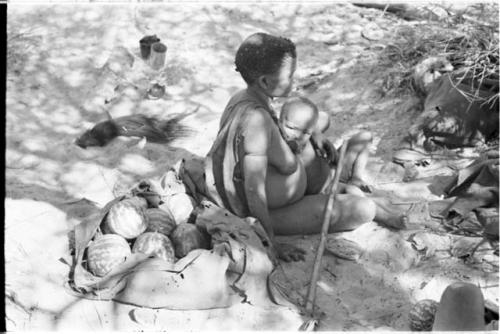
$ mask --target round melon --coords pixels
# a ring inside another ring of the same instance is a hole
[[[148,221],[148,226],[145,232],[157,232],[162,233],[168,236],[176,227],[175,219],[168,209],[169,208],[163,207],[162,209],[156,208],[151,208],[146,210],[146,213]]]
[[[435,316],[439,303],[433,300],[426,299],[418,302],[413,306],[409,314],[409,319],[410,329],[413,331],[431,331],[434,321]]]
[[[194,224],[183,223],[178,225],[171,235],[171,239],[174,245],[175,255],[179,258],[181,258],[188,254],[191,250],[198,249],[210,249],[210,237],[207,233],[202,231]]]
[[[166,197],[164,201],[165,203],[160,206],[160,208],[167,207],[174,217],[177,225],[187,222],[196,204],[192,197],[184,193],[179,193]]]
[[[124,237],[114,234],[107,234],[99,237],[88,246],[87,253],[87,261],[89,270],[96,276],[102,277],[109,273],[114,268],[124,262],[127,257],[131,254],[131,249]]]
[[[113,205],[108,213],[104,223],[104,232],[108,234],[111,233],[117,234],[127,239],[134,239],[146,230],[147,226],[147,218],[145,210],[140,201],[135,198],[123,200]]]
[[[163,234],[156,232],[147,232],[138,236],[134,244],[132,250],[133,253],[141,253],[161,258],[168,262],[174,263],[175,261],[174,249],[172,243],[168,237]]]

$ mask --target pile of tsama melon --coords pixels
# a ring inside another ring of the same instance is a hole
[[[159,196],[129,196],[113,205],[101,223],[100,228],[86,250],[87,262],[87,269],[96,276],[103,277],[126,260],[131,253],[140,253],[163,259],[168,262],[175,263],[176,259],[182,258],[193,249],[210,249],[210,236],[188,220],[196,204],[192,198],[185,193],[185,189],[174,178],[171,184],[163,184],[168,189],[175,189],[159,200]]]

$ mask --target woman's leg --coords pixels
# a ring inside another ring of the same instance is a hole
[[[292,209],[293,215],[296,214],[301,220],[303,215],[299,210],[309,211],[313,210],[315,215],[321,215],[320,221],[322,221],[323,210],[326,199],[311,203],[311,198],[322,198],[313,196],[318,196],[327,189],[328,184],[333,181],[333,173],[325,160],[315,155],[312,145],[307,145],[300,156],[305,165],[307,177],[307,182],[306,197],[300,201],[284,208],[277,210],[277,218],[283,222],[286,221],[280,217],[288,217],[288,213],[280,210],[286,210],[286,208],[297,206],[300,210]],[[371,133],[364,131],[353,136],[349,141],[348,147],[342,169],[341,182],[349,181],[354,177],[358,180],[364,179],[369,153],[367,147],[372,137]],[[375,206],[374,218],[371,219],[385,226],[398,229],[405,228],[406,218],[401,210],[397,210],[395,206],[391,204],[388,199],[376,197],[370,197],[371,201],[368,205],[368,212],[373,205]],[[339,187],[339,194],[346,193],[344,194],[357,195],[352,197],[356,199],[352,205],[347,203],[335,208],[338,212],[343,207],[343,217],[347,219],[341,219],[342,223],[339,223],[336,229],[352,230],[366,221],[356,217],[356,211],[352,212],[347,212],[353,208],[365,194],[361,189],[354,185],[347,185],[341,183]],[[315,204],[321,208],[309,209],[307,205]],[[371,214],[361,210],[361,216],[365,217]],[[303,227],[291,227],[290,231],[300,230]],[[322,227],[318,227],[317,232],[308,232],[311,233],[318,233]],[[292,217],[290,225],[295,225]],[[314,231],[316,227],[307,227]],[[288,226],[289,224],[285,222],[283,226]],[[319,219],[314,217],[315,222]],[[286,234],[296,234],[287,232]],[[306,205],[301,203],[309,203]]]
[[[329,233],[352,230],[367,222],[374,221],[384,226],[399,229],[405,229],[406,217],[402,212],[387,204],[388,200],[381,198],[371,198],[354,195],[350,192],[348,185],[346,190],[341,184],[340,189],[347,194],[338,194],[334,202],[332,218],[330,224]],[[278,235],[315,234],[320,233],[323,220],[324,211],[328,196],[327,194],[318,194],[314,195],[308,195],[296,202],[283,208],[269,210],[275,224],[274,231]]]
[[[274,230],[277,235],[316,234],[321,232],[325,206],[328,199],[328,195],[320,194],[306,196],[299,201],[282,208],[270,210],[270,215],[274,222]],[[373,221],[376,211],[376,205],[372,200],[365,198],[348,194],[338,194],[334,202],[332,216],[330,223],[329,232],[335,232],[352,230],[367,222]]]
[[[453,283],[445,289],[441,297],[438,309],[436,313],[432,331],[472,331],[485,330],[484,315],[484,299],[480,289],[475,285],[468,283]]]
[[[374,221],[384,226],[396,229],[402,229],[406,228],[407,217],[402,207],[393,205],[389,199],[381,197],[368,196],[376,205],[377,209]]]
[[[376,206],[374,221],[375,221],[385,226],[397,229],[401,229],[405,228],[406,218],[403,211],[391,204],[389,199],[378,197],[368,197],[373,201]],[[308,179],[308,183],[306,193],[308,196],[318,195],[326,190],[328,183],[332,181],[332,174],[327,164],[321,164],[322,159],[318,159],[316,164],[310,164],[306,171]],[[352,185],[340,183],[339,186],[339,194],[346,194],[355,195],[358,197],[365,197],[366,195],[359,187]]]
[[[344,169],[349,170],[350,173],[342,176],[349,178],[342,181],[348,182],[360,187],[366,185],[366,181],[367,177],[366,172],[366,168],[369,158],[369,151],[368,147],[372,140],[372,134],[367,131],[362,131],[350,137],[348,144],[348,148],[346,158],[345,162]]]

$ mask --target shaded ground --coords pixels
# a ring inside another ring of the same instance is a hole
[[[329,112],[334,120],[328,134],[335,143],[359,129],[367,129],[375,133],[372,179],[404,200],[418,192],[421,198],[434,199],[440,197],[429,190],[429,179],[396,188],[387,182],[400,181],[404,171],[389,162],[391,151],[405,134],[416,115],[413,108],[416,102],[412,97],[384,97],[380,89],[380,80],[373,70],[378,52],[385,46],[396,26],[406,23],[375,10],[357,8],[349,4],[320,5],[280,4],[262,4],[258,6],[185,4],[179,5],[75,6],[9,6],[8,34],[9,60],[7,83],[6,215],[5,224],[7,322],[10,330],[57,330],[78,328],[82,330],[201,329],[285,329],[301,320],[292,313],[279,313],[240,306],[225,310],[179,312],[146,310],[105,302],[78,300],[63,289],[69,268],[68,233],[89,210],[101,207],[119,192],[140,179],[159,175],[183,157],[206,154],[216,134],[220,114],[230,96],[244,85],[234,68],[233,59],[236,48],[248,34],[261,31],[287,36],[296,42],[298,54],[297,90],[309,96],[321,109]],[[369,249],[361,264],[349,263],[327,255],[324,267],[332,268],[322,274],[317,304],[327,313],[321,329],[338,330],[407,329],[406,316],[411,303],[425,295],[436,299],[448,281],[461,278],[462,272],[468,272],[468,280],[487,286],[498,280],[498,273],[486,274],[470,270],[453,258],[446,262],[457,274],[443,273],[444,260],[413,267],[416,256],[407,242],[405,232],[395,233],[370,224],[350,235]],[[115,117],[138,113],[162,117],[201,108],[183,121],[196,131],[193,135],[167,146],[147,143],[142,149],[135,139],[119,138],[104,148],[80,149],[73,144],[74,139],[92,124],[104,119],[104,101],[115,96],[115,102],[108,105],[110,113]],[[138,42],[144,35],[155,33],[168,45],[165,79],[168,83],[166,98],[154,101],[142,99],[150,81],[157,77],[139,58]],[[297,238],[309,251],[307,262],[297,264],[283,264],[283,282],[298,299],[307,284],[318,237]],[[375,42],[361,36],[365,29],[377,30],[384,36]],[[129,68],[122,62],[124,50],[133,54],[134,64]],[[444,168],[440,172],[450,175],[451,170]],[[115,93],[118,83],[125,87]],[[73,203],[84,198],[89,202]]]

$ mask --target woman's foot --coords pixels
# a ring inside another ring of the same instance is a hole
[[[376,213],[374,221],[384,226],[399,230],[408,228],[406,225],[409,221],[408,217],[404,209],[400,207],[395,207],[388,198],[380,197],[370,197],[376,204]]]

